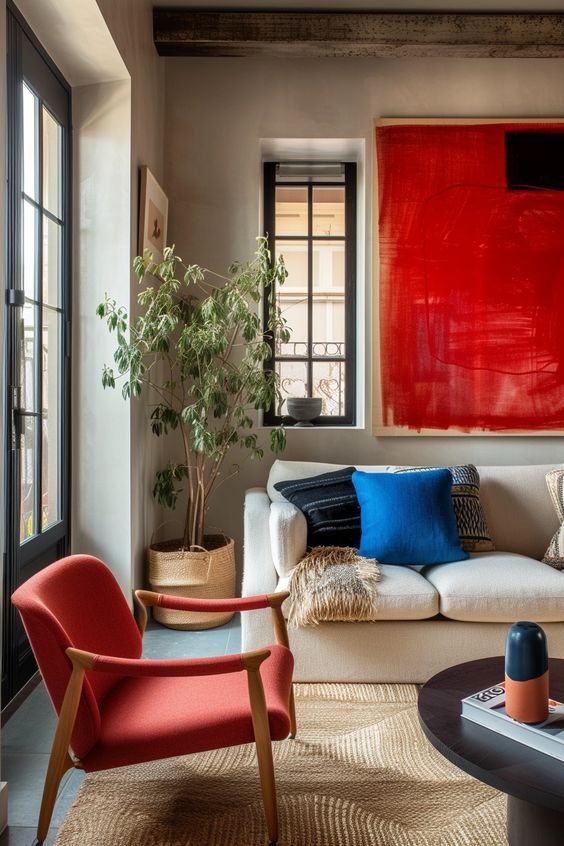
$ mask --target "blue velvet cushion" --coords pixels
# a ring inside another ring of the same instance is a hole
[[[449,470],[445,468],[403,474],[354,471],[352,479],[361,506],[361,542],[359,554],[366,557],[375,558],[382,564],[409,565],[427,565],[445,563],[469,558],[468,553],[463,550],[459,536],[451,496],[452,476]]]

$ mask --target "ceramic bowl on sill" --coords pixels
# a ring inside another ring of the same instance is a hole
[[[321,415],[322,401],[320,397],[308,397],[304,398],[292,397],[286,400],[288,414],[296,421],[296,427],[309,427],[313,426],[312,421]]]

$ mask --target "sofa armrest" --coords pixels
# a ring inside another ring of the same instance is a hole
[[[289,575],[299,561],[304,557],[307,547],[307,524],[303,513],[294,505],[288,502],[272,502],[270,510],[270,538],[271,550],[274,566],[280,577]]]
[[[265,488],[252,488],[246,491],[244,509],[244,566],[242,595],[247,596],[273,593],[278,581],[277,573],[273,562],[270,539],[269,523],[271,502]]]

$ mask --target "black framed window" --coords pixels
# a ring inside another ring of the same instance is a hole
[[[7,237],[5,380],[4,406],[6,425],[5,458],[6,482],[2,699],[5,706],[37,668],[22,626],[9,597],[18,586],[47,565],[66,554],[69,547],[70,402],[71,90],[16,8],[10,3],[7,10]]]
[[[277,302],[287,321],[292,334],[289,343],[278,343],[265,367],[277,369],[284,399],[279,407],[265,411],[264,424],[292,423],[287,416],[285,399],[289,397],[321,397],[322,413],[315,425],[355,425],[356,385],[356,163],[318,163],[306,165],[268,161],[264,163],[264,226],[273,258],[283,255],[288,275],[286,282],[276,293]]]

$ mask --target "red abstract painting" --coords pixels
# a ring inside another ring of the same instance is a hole
[[[559,122],[401,122],[384,122],[376,128],[379,222],[380,383],[377,388],[379,399],[375,431],[381,433],[472,434],[564,433],[564,124]]]

